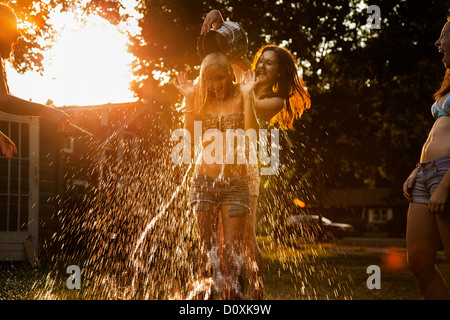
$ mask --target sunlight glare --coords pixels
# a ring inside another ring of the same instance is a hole
[[[23,75],[16,74],[12,68],[7,69],[11,92],[25,99],[31,99],[37,102],[44,103],[50,98],[56,106],[71,105],[89,105],[133,101],[133,94],[129,88],[129,84],[132,78],[130,65],[133,59],[132,54],[127,52],[127,34],[120,32],[117,28],[98,16],[91,16],[84,22],[78,21],[75,13],[70,12],[66,13],[59,13],[52,18],[55,29],[60,30],[55,44],[46,54],[43,62],[45,70],[43,78],[34,72],[28,72]]]

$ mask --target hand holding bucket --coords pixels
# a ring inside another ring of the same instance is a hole
[[[248,39],[245,30],[235,22],[227,21],[217,30],[211,30],[208,32],[203,34],[198,38],[197,45],[197,49],[199,54],[202,59],[207,55],[211,53],[220,52],[228,56],[230,60],[241,57],[246,53],[248,46]]]

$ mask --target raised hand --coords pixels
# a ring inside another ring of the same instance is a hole
[[[184,95],[186,99],[194,98],[196,90],[195,86],[192,81],[187,79],[187,74],[183,72],[181,72],[177,74],[177,80],[178,81],[174,82],[174,86]]]
[[[13,154],[17,154],[18,152],[16,147],[14,143],[4,134],[0,131],[0,150],[1,148],[3,154],[5,154],[7,158],[12,158],[13,156]]]
[[[245,73],[240,85],[241,91],[244,96],[252,94],[255,87],[259,80],[256,76],[256,73],[248,69]]]

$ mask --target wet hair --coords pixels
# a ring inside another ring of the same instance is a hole
[[[444,78],[438,91],[433,96],[435,100],[436,100],[450,92],[450,68],[447,67]],[[450,23],[450,9],[449,12],[447,16],[447,23]]]
[[[201,65],[199,81],[199,102],[200,104],[199,113],[207,103],[208,98],[209,98],[208,94],[207,81],[208,77],[217,73],[218,72],[224,72],[229,80],[230,92],[228,92],[232,95],[237,94],[236,88],[233,82],[233,77],[234,73],[230,62],[227,56],[221,53],[211,53],[206,56],[203,60]]]
[[[271,124],[279,123],[280,126],[286,129],[293,129],[293,123],[295,119],[300,118],[304,111],[311,106],[310,97],[303,79],[298,74],[298,70],[296,64],[296,60],[293,54],[287,49],[274,45],[264,45],[255,55],[252,65],[252,70],[256,71],[257,65],[260,58],[263,53],[270,50],[274,52],[277,56],[279,61],[279,77],[274,86],[273,92],[261,98],[278,97],[283,98],[285,102],[283,109],[271,120]]]

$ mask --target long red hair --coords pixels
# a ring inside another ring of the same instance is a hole
[[[306,86],[303,80],[299,75],[296,63],[296,59],[290,51],[284,48],[274,45],[265,45],[257,52],[253,60],[252,66],[252,70],[255,71],[259,60],[262,54],[271,49],[277,56],[279,60],[279,69],[280,77],[275,85],[276,89],[270,94],[264,97],[280,97],[284,99],[285,103],[284,107],[276,116],[271,119],[271,124],[279,123],[280,126],[285,129],[293,129],[293,124],[294,120],[300,118],[305,110],[310,108],[311,104],[310,97]]]

